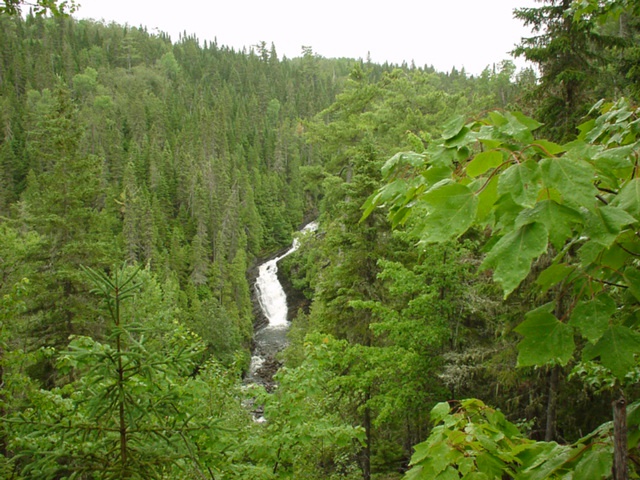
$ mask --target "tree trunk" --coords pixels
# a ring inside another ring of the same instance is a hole
[[[612,402],[613,411],[614,433],[614,453],[613,480],[628,480],[627,451],[627,435],[626,412],[626,401],[623,395],[619,399]]]
[[[370,408],[367,406],[364,411],[363,425],[365,429],[365,445],[362,450],[361,455],[361,467],[363,476],[363,480],[371,480],[371,459],[372,425]],[[365,398],[367,403],[370,399],[370,395],[367,391]]]
[[[3,392],[4,388],[4,370],[2,366],[2,362],[4,359],[4,349],[0,345],[0,400],[3,406],[6,400]],[[7,453],[7,444],[6,439],[3,434],[0,438],[0,455],[6,457]],[[4,419],[6,415],[5,407],[0,407],[0,418]]]

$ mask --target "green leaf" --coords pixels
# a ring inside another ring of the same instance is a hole
[[[580,258],[581,264],[585,267],[597,261],[598,258],[602,253],[605,248],[601,244],[594,241],[586,241],[578,251],[578,257]]]
[[[524,225],[502,237],[492,248],[482,264],[481,269],[494,268],[494,279],[502,286],[505,298],[512,292],[529,273],[532,261],[547,250],[548,240],[548,233],[546,228],[542,223],[535,222],[530,224]]]
[[[427,186],[432,186],[443,180],[451,178],[452,170],[450,166],[444,166],[430,165],[430,167],[424,171],[423,170],[422,176],[424,179]]]
[[[582,353],[586,361],[599,357],[603,366],[610,369],[613,374],[621,381],[625,376],[637,362],[635,356],[640,353],[640,334],[626,327],[617,325],[611,325],[604,333],[595,346],[587,345]]]
[[[569,322],[569,324],[578,328],[584,337],[588,339],[591,343],[597,342],[606,330],[609,324],[609,320],[616,310],[616,305],[613,299],[607,294],[602,294],[592,300],[584,302],[579,302],[572,312]]]
[[[616,176],[616,171],[627,170],[633,166],[633,159],[634,145],[629,145],[627,146],[605,149],[594,156],[593,160],[596,168],[607,176],[614,177]]]
[[[537,140],[531,145],[544,154],[550,156],[556,155],[565,151],[567,151],[565,147],[550,141],[544,140]]]
[[[446,123],[443,127],[443,131],[442,138],[446,140],[450,139],[458,135],[462,130],[465,125],[465,118],[460,115],[453,118]]]
[[[381,170],[383,177],[386,178],[398,169],[408,166],[415,167],[420,167],[424,165],[425,161],[425,155],[412,152],[401,152],[394,155],[393,157],[386,161]]]
[[[559,158],[546,158],[540,161],[540,166],[542,174],[543,182],[547,188],[555,188],[560,194],[564,202],[570,205],[577,206],[584,206],[588,208],[593,204],[597,191],[593,184],[594,180],[593,168],[587,162],[574,160],[564,157]]]
[[[489,451],[485,451],[477,455],[476,460],[477,465],[479,471],[486,473],[489,477],[497,479],[502,477],[505,466],[504,462],[491,452]]]
[[[471,472],[461,478],[463,479],[461,480],[490,480],[490,477],[486,474],[482,472]]]
[[[432,474],[437,474],[437,473],[445,471],[449,466],[448,454],[450,453],[450,448],[447,442],[439,442],[431,445],[429,451],[428,464],[430,468]]]
[[[573,477],[575,479],[581,479],[600,480],[606,478],[608,478],[612,470],[613,456],[612,451],[608,448],[597,448],[594,446],[583,453],[582,457],[576,466]]]
[[[448,466],[447,468],[435,477],[431,477],[435,480],[459,480],[460,476],[459,478],[458,472],[451,466]]]
[[[500,195],[505,194],[510,194],[516,204],[527,207],[531,207],[535,204],[540,188],[539,182],[540,176],[538,163],[532,160],[527,160],[525,162],[513,165],[506,170],[500,177],[498,187],[498,192]]]
[[[477,134],[477,139],[488,149],[495,149],[502,145],[504,140],[503,136],[497,131],[496,127],[487,125],[483,125],[480,129]]]
[[[539,128],[543,124],[532,118],[529,117],[518,111],[514,111],[507,115],[507,119],[511,115],[521,124],[525,126],[528,130],[533,131]]]
[[[599,258],[600,267],[602,272],[602,267],[607,267],[611,269],[611,271],[616,271],[622,268],[632,256],[628,248],[620,248],[622,243],[618,244],[622,237],[631,232],[627,231],[616,239],[618,240],[610,247],[602,251],[602,255]],[[635,231],[631,234],[635,235]]]
[[[467,175],[473,178],[478,176],[488,171],[489,169],[497,167],[503,163],[503,155],[501,151],[491,150],[490,151],[482,152],[476,155],[469,163],[466,168]]]
[[[551,363],[557,363],[565,366],[571,358],[575,347],[573,336],[573,328],[559,321],[551,312],[554,304],[548,304],[526,314],[526,320],[516,327],[515,331],[519,333],[524,337],[518,345],[518,366],[526,366],[543,365]]]
[[[556,285],[565,279],[569,274],[575,270],[575,267],[562,263],[560,264],[553,264],[540,273],[535,283],[540,286],[543,292],[548,291],[552,286]]]
[[[616,197],[610,204],[612,206],[621,208],[630,214],[634,216],[636,220],[640,220],[640,178],[634,178],[625,184]]]
[[[476,214],[478,201],[475,195],[467,186],[455,183],[449,183],[432,188],[422,198],[428,209],[428,213],[421,223],[420,228],[420,235],[423,242],[441,242],[458,236],[466,231],[474,221]]]
[[[502,116],[507,120],[507,124],[501,126],[500,130],[522,143],[529,143],[533,141],[533,136],[531,132],[533,129],[538,128],[541,124],[534,120],[521,114],[506,112]]]
[[[471,152],[466,146],[469,144],[474,142],[475,140],[474,136],[469,135],[470,129],[464,126],[461,131],[455,136],[446,140],[444,145],[450,148],[457,147],[464,147],[455,149],[455,156],[456,160],[461,161],[465,160],[469,156]]]
[[[405,475],[405,480],[431,480],[432,476],[430,472],[425,470],[422,465],[418,465],[411,468]]]
[[[419,463],[430,456],[431,447],[433,442],[426,441],[415,445],[414,447],[414,452],[411,458],[411,464],[414,465]]]
[[[539,222],[545,225],[549,233],[549,238],[554,247],[560,251],[564,245],[565,241],[573,236],[573,228],[575,224],[582,223],[583,220],[581,214],[576,210],[560,204],[552,200],[539,201],[532,209],[523,210],[516,220],[516,226],[520,226],[528,223]]]
[[[569,446],[563,445],[559,445],[554,442],[538,442],[535,446],[541,449],[537,457],[532,466],[523,469],[517,476],[518,480],[547,480],[557,478],[554,474],[560,469],[562,469],[567,462],[570,461],[575,452]],[[574,480],[579,480],[575,476]]]
[[[359,221],[361,222],[367,218],[379,204],[378,201],[381,193],[377,192],[369,196],[361,208],[363,209],[363,213]]]
[[[636,299],[636,300],[640,301],[640,273],[635,266],[630,266],[625,270],[624,274],[624,278],[627,284],[629,290]]]
[[[587,215],[586,234],[594,241],[608,247],[614,242],[622,230],[624,226],[634,223],[636,220],[631,215],[621,208],[612,206],[605,205],[588,212]]]
[[[431,146],[428,150],[428,164],[432,166],[440,168],[447,167],[451,170],[451,166],[453,163],[456,154],[455,149],[445,147],[441,145]]]
[[[448,415],[450,411],[450,405],[446,402],[440,402],[431,410],[430,415],[431,420],[434,424],[438,424],[440,422]]]
[[[477,219],[479,223],[485,221],[491,212],[494,205],[498,197],[497,189],[498,185],[498,177],[494,176],[477,196],[478,200]]]

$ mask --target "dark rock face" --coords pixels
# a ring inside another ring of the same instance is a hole
[[[288,307],[287,318],[290,323],[295,319],[300,309],[307,312],[310,306],[310,301],[305,296],[302,291],[299,290],[294,287],[290,279],[281,268],[277,273],[278,278],[285,292],[287,299],[287,305]]]

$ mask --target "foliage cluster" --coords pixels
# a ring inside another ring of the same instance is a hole
[[[515,14],[536,31],[514,51],[537,64],[541,78],[507,60],[472,78],[463,72],[320,58],[307,46],[298,59],[281,58],[264,43],[240,52],[184,34],[177,43],[146,30],[42,15],[0,17],[0,476],[8,478],[304,478],[308,479],[487,478],[627,478],[626,455],[637,461],[640,278],[638,272],[640,110],[632,103],[638,99],[638,7],[629,0],[548,0]],[[311,216],[319,216],[320,229],[281,265],[309,301],[296,317],[274,393],[240,383],[248,362],[253,320],[249,273],[256,260],[289,244],[292,231]],[[246,401],[264,408],[264,422],[252,419]],[[21,2],[11,1],[0,9],[12,13]],[[49,10],[67,3],[37,2]]]

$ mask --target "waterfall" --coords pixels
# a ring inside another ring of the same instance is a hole
[[[256,295],[261,309],[268,321],[267,325],[256,331],[254,336],[255,348],[252,356],[250,368],[246,380],[253,383],[264,383],[270,375],[261,375],[261,369],[275,363],[275,355],[286,346],[286,335],[288,328],[288,309],[286,295],[278,279],[277,274],[278,269],[277,265],[279,261],[299,249],[299,240],[295,238],[290,249],[281,255],[266,262],[258,267],[258,276],[255,283]],[[301,232],[308,232],[317,230],[317,222],[311,222],[301,229]]]

